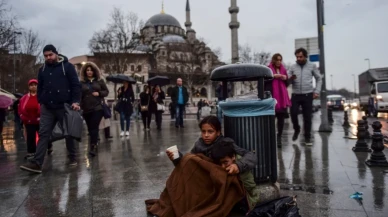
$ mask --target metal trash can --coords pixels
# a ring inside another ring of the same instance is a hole
[[[220,101],[219,105],[223,113],[224,129],[224,135],[233,139],[237,145],[256,154],[258,161],[257,165],[253,172],[256,183],[271,182],[273,183],[277,181],[277,158],[275,120],[275,108],[276,100],[272,98],[264,99],[264,84],[265,80],[273,79],[272,71],[268,67],[254,64],[234,64],[230,65],[224,66],[215,69],[211,75],[211,81],[223,81],[223,87],[226,87],[227,82],[244,81],[258,81],[257,89],[258,97],[255,99],[238,99]]]

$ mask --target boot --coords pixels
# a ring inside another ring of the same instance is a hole
[[[91,144],[90,147],[89,154],[92,158],[93,157],[97,155],[97,145],[95,144]]]
[[[282,148],[282,140],[281,135],[277,135],[277,146],[278,148]]]

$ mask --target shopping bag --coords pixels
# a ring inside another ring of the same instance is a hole
[[[65,104],[65,108],[64,125],[63,123],[65,134],[66,132],[66,137],[70,137],[78,141],[81,141],[82,135],[83,125],[83,121],[84,121],[82,116],[81,111],[77,111],[73,110],[69,104]]]
[[[204,106],[206,107],[202,107],[201,110],[201,116],[202,118],[210,115],[211,113],[211,108],[208,106]]]

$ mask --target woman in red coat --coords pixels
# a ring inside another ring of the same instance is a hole
[[[28,153],[25,158],[29,158],[34,156],[36,150],[37,134],[39,130],[40,112],[40,106],[38,102],[37,95],[37,89],[38,81],[35,79],[31,79],[28,83],[29,89],[29,93],[25,95],[21,98],[18,110],[21,119],[23,123],[26,134],[25,136],[27,145],[27,149]],[[52,154],[52,146],[53,145],[49,144],[48,154]]]

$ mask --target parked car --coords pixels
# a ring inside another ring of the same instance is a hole
[[[327,98],[327,104],[328,108],[332,109],[333,110],[344,110],[344,108],[345,100],[346,100],[343,96],[339,95],[328,95]]]

